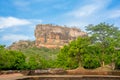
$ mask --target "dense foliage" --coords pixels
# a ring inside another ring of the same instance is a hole
[[[67,68],[65,69],[70,68],[68,69],[80,67],[91,68],[96,68],[100,66],[100,64],[97,53],[94,51],[92,50],[96,48],[95,46],[92,46],[91,41],[89,37],[80,37],[76,39],[77,40],[72,41],[67,45],[66,45],[63,47],[58,55],[58,60],[57,58],[58,66],[60,67]]]
[[[112,68],[114,69],[114,63],[116,67],[116,68],[120,68],[120,59],[119,61],[120,53],[120,39],[119,34],[120,36],[120,30],[116,27],[114,25],[110,25],[105,23],[100,23],[100,24],[93,26],[95,25],[90,25],[86,27],[86,29],[88,32],[88,36],[84,37],[80,37],[77,39],[71,42],[67,45],[63,47],[58,55],[58,60],[57,58],[58,64],[58,66],[65,68],[71,68],[82,67],[91,69],[96,68],[101,66],[104,67],[104,65],[111,64],[112,64]]]
[[[3,69],[24,69],[25,65],[25,57],[22,53],[22,52],[10,50],[5,49],[5,46],[1,45],[0,46],[0,70]]]
[[[52,60],[55,60],[56,56],[59,51],[59,49],[55,49],[39,48],[34,47],[32,48],[27,48],[26,50],[24,49],[25,50],[22,49],[21,51],[9,50],[4,47],[6,46],[0,45],[0,70],[13,70],[28,69],[43,69],[50,68],[54,67],[54,61]]]

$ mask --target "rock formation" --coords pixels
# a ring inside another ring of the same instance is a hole
[[[80,36],[85,36],[88,34],[84,32],[79,29],[75,28],[71,28],[59,26],[58,25],[46,24],[40,24],[36,26],[35,33],[36,40],[35,41],[35,45],[38,47],[43,47],[52,48],[61,47],[66,44],[68,44],[69,41],[70,43],[70,41],[75,39]]]
[[[12,45],[9,46],[8,49],[15,50],[27,49],[28,48],[36,46],[35,45],[35,41],[25,40],[21,40],[17,42],[13,42]]]

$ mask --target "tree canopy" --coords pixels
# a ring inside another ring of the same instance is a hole
[[[23,69],[24,67],[25,61],[25,57],[22,52],[18,51],[9,50],[5,49],[5,46],[1,45],[0,46],[0,70],[3,69]]]
[[[93,26],[95,25],[90,25],[86,27],[86,29],[88,32],[89,36],[90,36],[93,43],[93,44],[97,44],[101,50],[102,58],[101,56],[102,63],[101,64],[103,67],[105,63],[103,62],[105,62],[104,58],[105,60],[104,56],[105,58],[105,54],[112,54],[111,58],[113,55],[114,52],[115,54],[116,50],[114,49],[119,48],[120,48],[120,44],[118,43],[120,43],[120,39],[119,34],[120,36],[120,31],[117,26],[116,28],[114,25],[110,25],[105,23],[100,23],[100,24]]]

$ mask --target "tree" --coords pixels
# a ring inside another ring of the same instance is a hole
[[[65,69],[70,68],[74,68],[76,67],[71,65],[73,61],[70,61],[68,53],[69,49],[69,46],[67,45],[65,45],[60,51],[58,55],[57,56],[56,67],[60,67]],[[75,65],[74,63],[73,65]]]
[[[35,69],[38,69],[39,63],[39,62],[36,57],[37,56],[30,56],[28,62],[27,63],[28,69],[33,69],[31,70]]]
[[[87,51],[87,47],[91,44],[89,37],[80,37],[78,38],[77,39],[72,41],[67,45],[66,45],[63,47],[58,55],[58,64],[62,66],[62,67],[69,68],[75,68],[79,66],[80,67],[84,66],[82,65],[83,61],[83,53],[84,55]]]
[[[100,23],[100,24],[93,26],[95,25],[90,25],[86,27],[86,29],[88,32],[88,33],[92,40],[93,45],[94,44],[98,43],[96,44],[98,45],[101,52],[101,57],[102,55],[101,60],[101,66],[104,66],[105,64],[105,58],[104,58],[107,53],[111,54],[115,53],[115,48],[119,47],[119,43],[117,42],[120,42],[120,38],[118,36],[120,33],[119,29],[113,25],[111,25],[104,23]]]
[[[11,68],[12,69],[17,69],[17,70],[21,69],[25,69],[25,58],[26,58],[24,54],[22,52],[18,51],[9,50],[8,53],[9,53],[8,58],[10,56],[11,57],[10,61],[12,62],[10,63],[14,63],[13,64]]]
[[[22,52],[10,50],[6,49],[5,46],[1,45],[0,46],[0,69],[8,70],[9,69],[23,69],[24,67],[25,61],[25,57]]]

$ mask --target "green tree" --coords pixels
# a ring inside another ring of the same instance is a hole
[[[69,58],[68,53],[69,47],[70,46],[66,45],[60,50],[60,52],[57,57],[56,66],[57,67],[61,67],[67,69],[65,68],[70,68],[72,66],[69,65],[68,58]]]
[[[14,63],[12,62],[12,58],[13,59],[11,55],[10,56],[8,50],[6,50],[4,45],[0,45],[0,69],[11,69],[11,67],[12,67]]]
[[[59,65],[63,66],[61,67],[70,68],[75,68],[79,66],[80,67],[84,66],[82,65],[83,61],[83,54],[84,54],[88,51],[86,50],[87,48],[91,43],[89,37],[80,37],[78,38],[77,39],[72,41],[67,45],[66,45],[63,47],[58,55],[58,60],[57,60]]]
[[[10,69],[23,69],[24,67],[25,61],[25,57],[22,52],[10,50],[8,50],[4,47],[6,46],[0,45],[0,69],[5,69],[3,70]]]
[[[11,61],[12,64],[13,62],[12,69],[18,69],[16,70],[21,69],[25,69],[25,58],[26,58],[24,54],[22,52],[18,51],[9,50],[8,52],[10,57],[11,57],[10,61]]]
[[[28,69],[33,69],[31,70],[36,69],[38,69],[38,65],[41,65],[38,63],[40,62],[35,59],[38,59],[34,56],[30,56],[28,61],[27,64]]]
[[[120,46],[119,45],[118,43],[119,41],[120,40],[118,36],[120,33],[119,29],[113,25],[111,25],[104,23],[100,23],[100,24],[93,26],[95,25],[90,25],[86,27],[86,29],[88,32],[88,33],[92,40],[93,45],[94,44],[98,43],[96,44],[98,45],[101,52],[100,51],[101,55],[101,66],[104,66],[105,64],[105,56],[106,58],[105,54],[109,53],[110,56],[112,53],[112,56],[114,52],[115,54],[115,48]]]

